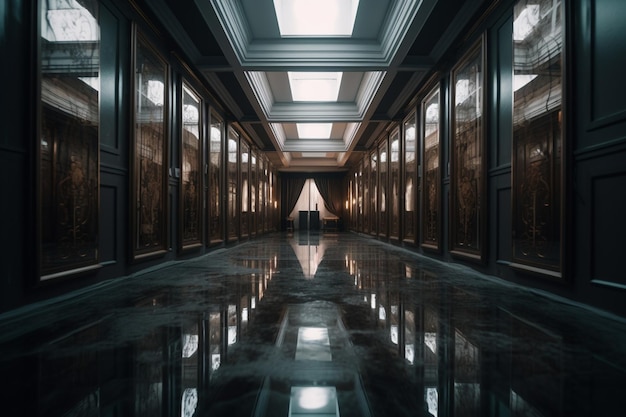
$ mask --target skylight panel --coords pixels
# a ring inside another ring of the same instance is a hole
[[[273,0],[274,6],[281,36],[351,36],[359,3],[359,0]]]
[[[343,72],[288,72],[288,77],[293,101],[336,102],[338,97],[342,76]]]
[[[332,123],[297,123],[296,126],[298,133],[298,137],[301,139],[329,139],[331,134],[332,127]]]

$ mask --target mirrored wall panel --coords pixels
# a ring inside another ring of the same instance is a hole
[[[98,2],[61,2],[39,1],[40,54],[39,69],[40,85],[38,158],[39,176],[39,194],[40,280],[48,280],[68,271],[95,265],[98,260],[99,180],[99,133],[100,115],[99,102],[100,80],[100,28],[98,22]]]
[[[257,154],[255,150],[251,150],[250,155],[250,203],[249,212],[250,233],[253,235],[257,233],[257,228],[259,223],[258,218],[258,200],[259,180],[258,171],[257,173],[258,165]]]
[[[224,232],[224,212],[222,209],[223,193],[222,186],[222,179],[224,131],[224,122],[217,114],[211,111],[210,116],[209,148],[208,169],[208,201],[209,231],[210,243],[218,243],[223,240]]]
[[[361,229],[362,233],[368,233],[371,227],[370,212],[370,161],[371,157],[366,155],[363,160],[363,164],[362,169],[360,176],[362,177],[362,188],[363,186],[362,198],[360,201],[360,213],[362,218]]]
[[[241,204],[240,227],[240,234],[242,237],[247,236],[250,232],[250,208],[251,204],[250,187],[250,176],[249,172],[250,168],[250,152],[249,145],[241,138],[240,146],[241,156],[240,163],[241,175],[240,179],[241,187]]]
[[[372,235],[377,233],[378,212],[377,203],[379,193],[378,182],[378,153],[376,148],[370,155],[369,176],[369,190],[370,194],[368,199],[365,204],[369,204],[368,218],[370,223],[369,231]]]
[[[390,202],[388,200],[389,161],[388,146],[388,139],[384,139],[379,146],[379,182],[378,186],[379,190],[379,218],[378,235],[384,237],[388,235],[388,224],[389,206]]]
[[[391,207],[390,208],[390,236],[395,239],[399,238],[400,226],[400,192],[401,194],[400,185],[400,141],[399,128],[396,128],[392,133],[390,137],[390,164],[389,168],[390,172],[389,198]]]
[[[201,144],[201,119],[202,103],[199,97],[187,84],[183,84],[182,115],[181,148],[182,161],[181,178],[181,197],[180,208],[181,214],[180,218],[181,224],[181,240],[183,248],[192,245],[200,244],[202,240],[202,223],[201,219],[202,207],[202,193],[201,170],[202,159]]]
[[[561,252],[561,220],[562,100],[562,4],[556,1],[535,0],[516,2],[514,10],[513,45],[514,49],[513,76],[514,104],[513,109],[513,244],[515,262],[554,271],[560,270]]]
[[[167,115],[167,105],[168,66],[164,60],[150,44],[140,31],[136,31],[134,71],[134,107],[133,122],[134,128],[132,200],[131,230],[133,234],[132,247],[134,258],[165,251],[167,235],[167,147],[168,141],[166,113]]]
[[[227,235],[229,240],[237,239],[239,231],[239,215],[237,202],[239,191],[238,171],[239,135],[234,129],[228,128],[227,173],[227,198],[228,210]]]
[[[484,90],[483,47],[481,39],[468,53],[452,71],[452,97],[453,101],[451,159],[451,191],[450,195],[451,221],[450,227],[451,235],[451,251],[475,258],[482,259],[484,219],[484,179],[483,152],[484,144],[483,99]]]
[[[403,123],[404,139],[404,193],[403,216],[403,228],[402,232],[403,240],[410,244],[415,242],[417,222],[417,194],[418,190],[417,171],[418,163],[417,163],[416,120],[416,114],[412,113]]]
[[[439,85],[437,85],[422,102],[422,125],[424,165],[423,174],[423,212],[422,245],[436,250],[440,250],[440,226],[441,216],[440,189],[441,185],[440,162],[440,98]]]

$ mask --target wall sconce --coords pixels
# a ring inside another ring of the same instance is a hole
[[[274,203],[274,209],[277,209],[277,200],[275,200]]]
[[[345,205],[346,210],[349,209],[349,202],[350,201],[346,200]]]

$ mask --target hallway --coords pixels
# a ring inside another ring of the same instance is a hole
[[[626,323],[605,314],[573,306],[494,278],[480,276],[463,266],[439,263],[398,247],[352,233],[324,234],[282,234],[255,239],[190,260],[174,262],[159,268],[71,293],[52,301],[31,305],[0,316],[0,332],[3,415],[20,416],[423,416],[601,416],[624,410],[626,403],[623,390],[626,373]]]

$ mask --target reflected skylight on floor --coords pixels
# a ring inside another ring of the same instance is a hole
[[[343,72],[288,72],[288,77],[293,101],[326,102],[336,102],[338,97]]]
[[[359,0],[274,0],[274,6],[281,36],[351,36],[359,3]]]
[[[298,139],[329,139],[331,134],[332,127],[332,123],[297,123],[296,126],[298,133]]]
[[[298,330],[297,342],[296,347],[295,360],[329,361],[332,361],[332,354],[330,348],[330,342],[328,328],[316,327],[300,327]]]
[[[312,415],[339,416],[336,387],[329,387],[311,386],[309,387],[292,387],[289,406],[289,416],[307,416]]]

